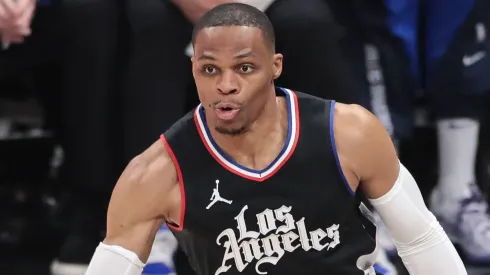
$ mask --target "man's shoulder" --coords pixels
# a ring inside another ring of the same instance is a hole
[[[334,116],[334,126],[333,124],[336,139],[344,142],[350,145],[361,144],[379,129],[380,124],[377,118],[369,111],[360,105],[352,104],[335,103],[333,112]]]
[[[108,211],[108,220],[112,226],[110,228],[112,232],[107,235],[117,236],[122,232],[136,225],[145,224],[156,219],[167,218],[173,202],[175,198],[171,196],[172,192],[178,185],[176,170],[172,160],[166,150],[163,142],[158,140],[142,153],[132,159],[119,178],[117,183],[112,193],[111,200]]]
[[[342,168],[344,172],[349,171],[354,174],[360,179],[372,176],[373,171],[377,170],[376,166],[380,163],[385,163],[386,159],[391,157],[389,151],[393,149],[393,145],[389,135],[384,127],[378,119],[370,112],[364,108],[358,105],[352,105],[337,103],[334,107],[334,131],[335,143]],[[373,162],[379,162],[378,164]]]
[[[165,137],[162,135],[159,140],[156,141],[142,153],[133,159],[128,166],[135,174],[135,176],[141,177],[139,182],[143,184],[145,183],[150,184],[156,179],[160,183],[164,178],[169,180],[163,180],[170,183],[177,182],[177,178],[175,165]]]
[[[168,165],[171,165],[171,159],[170,155],[168,151],[167,142],[164,136],[162,135],[159,140],[157,140],[149,147],[142,153],[133,160],[134,162],[138,163],[146,168],[146,172],[153,170],[159,170],[157,168],[163,168]]]
[[[355,104],[345,104],[336,102],[334,106],[334,115],[339,121],[341,125],[348,124],[344,126],[352,126],[357,127],[373,123],[373,120],[376,120],[376,117],[369,111],[363,107],[359,105]]]

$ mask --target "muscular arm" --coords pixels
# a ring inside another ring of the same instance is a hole
[[[172,201],[180,197],[174,195],[178,187],[175,168],[161,141],[158,141],[143,153],[132,160],[120,177],[113,191],[107,215],[107,232],[106,237],[96,250],[88,269],[86,275],[137,275],[141,274],[144,264],[148,258],[156,232],[165,220],[179,220],[180,210],[171,206],[179,204]]]
[[[388,134],[378,120],[370,113],[360,106],[336,104],[334,122],[334,127],[337,148],[342,169],[350,186],[355,191],[358,187],[370,201],[383,220],[391,235],[402,259],[411,275],[430,275],[437,274],[458,275],[467,274],[464,266],[454,247],[432,213],[427,209],[417,185],[414,179],[409,172],[399,161],[394,147]]]

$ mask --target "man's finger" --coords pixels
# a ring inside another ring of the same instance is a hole
[[[35,7],[35,5],[28,5],[17,20],[16,20],[15,24],[18,28],[19,27],[24,30],[29,30],[29,35],[30,33],[30,27],[32,18],[34,13]],[[23,34],[26,35],[28,34]]]
[[[0,0],[0,28],[4,26],[3,25],[7,22],[4,21],[7,21],[8,17],[6,10],[2,2],[4,1]],[[6,0],[8,1],[10,0]]]
[[[15,12],[17,4],[17,0],[1,0],[0,2],[5,10],[8,16],[15,14]]]
[[[33,0],[2,0],[1,2],[5,3],[4,4],[5,9],[9,15],[19,16]]]
[[[5,50],[9,48],[10,44],[10,42],[6,36],[2,33],[2,30],[0,30],[0,35],[1,49]]]
[[[2,48],[3,50],[7,50],[9,48],[10,44],[11,43],[7,41],[3,41],[2,39]]]
[[[3,33],[2,36],[2,44],[9,45],[13,43],[21,43],[24,41],[24,37],[23,36],[12,33]]]

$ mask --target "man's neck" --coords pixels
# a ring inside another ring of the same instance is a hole
[[[217,132],[214,128],[210,129],[212,136],[219,146],[229,155],[236,160],[244,158],[253,160],[256,157],[274,148],[281,148],[284,144],[287,131],[287,110],[285,113],[285,98],[277,98],[274,94],[265,105],[258,117],[252,124],[246,133],[236,136],[221,134]]]

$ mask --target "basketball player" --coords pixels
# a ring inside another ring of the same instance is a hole
[[[188,255],[197,274],[377,274],[373,267],[376,243],[372,225],[366,215],[366,208],[359,201],[361,194],[369,199],[383,219],[393,237],[399,252],[411,274],[467,274],[459,256],[435,218],[426,208],[415,181],[398,159],[389,136],[382,125],[371,113],[356,105],[344,105],[274,86],[274,80],[280,76],[282,67],[282,54],[275,54],[273,29],[266,16],[258,10],[245,4],[232,3],[220,5],[208,12],[196,23],[193,38],[194,49],[193,72],[201,103],[195,110],[181,119],[144,152],[132,160],[120,178],[113,192],[108,212],[108,228],[106,237],[96,250],[86,275],[137,275],[141,273],[156,232],[163,222],[167,223]]]

